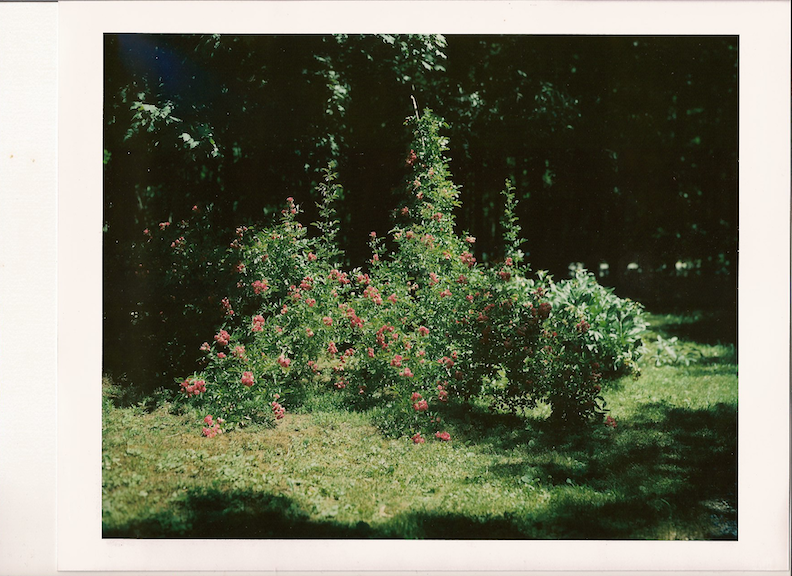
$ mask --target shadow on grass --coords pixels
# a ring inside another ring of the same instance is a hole
[[[652,403],[644,406],[629,422],[614,429],[597,426],[578,432],[560,431],[543,421],[529,425],[525,432],[530,436],[529,445],[518,462],[499,465],[493,473],[525,479],[526,485],[553,486],[551,499],[543,514],[544,537],[594,539],[621,539],[654,538],[665,529],[667,538],[710,539],[737,539],[737,415],[735,406],[718,404],[707,410],[688,410],[661,403]],[[501,439],[483,435],[476,442],[501,446]]]
[[[664,316],[660,315],[654,317],[650,328],[666,337],[677,337],[681,339],[709,345],[725,344],[737,346],[737,339],[738,329],[736,308],[705,311],[700,311],[691,315],[676,315]]]
[[[235,539],[287,539],[296,538],[319,539],[346,538],[367,538],[373,536],[371,528],[364,521],[352,526],[330,521],[314,521],[290,497],[249,490],[190,490],[183,499],[164,510],[151,513],[148,517],[137,519],[124,525],[103,528],[103,538],[210,538]]]
[[[122,526],[105,527],[103,537],[137,538],[358,539],[378,538],[461,539],[685,539],[702,540],[737,539],[736,408],[722,403],[707,410],[686,410],[659,403],[647,404],[630,422],[613,429],[598,426],[575,432],[558,430],[545,421],[532,421],[515,428],[514,417],[492,414],[459,415],[455,424],[458,441],[478,445],[486,451],[507,456],[508,462],[489,467],[492,474],[522,489],[544,494],[541,503],[531,508],[494,515],[469,516],[455,513],[407,512],[373,525],[362,522],[350,525],[329,519],[317,520],[288,496],[250,490],[192,490],[166,508]]]

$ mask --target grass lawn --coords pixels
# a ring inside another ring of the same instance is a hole
[[[493,413],[481,407],[460,408],[445,419],[452,441],[414,444],[408,439],[387,439],[379,433],[365,413],[351,413],[320,403],[300,413],[289,413],[275,428],[251,427],[209,439],[201,437],[197,417],[171,413],[167,404],[121,402],[120,388],[106,380],[103,401],[103,528],[104,537],[550,539],[737,539],[737,366],[732,335],[719,344],[718,317],[700,314],[653,316],[640,378],[624,378],[607,387],[606,400],[618,427],[592,426],[570,434],[550,427],[541,408],[523,417]],[[659,335],[664,343],[676,337],[672,353],[656,343]]]

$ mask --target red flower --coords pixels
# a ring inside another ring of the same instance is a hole
[[[615,419],[612,416],[608,415],[605,420],[605,425],[612,428],[616,428],[617,427],[617,423]]]
[[[414,402],[415,402],[422,399],[422,395],[417,392],[413,392],[413,393],[411,396],[411,401]]]
[[[475,257],[469,252],[464,252],[460,257],[460,261],[464,264],[471,268],[475,265],[476,261]]]
[[[421,400],[414,404],[413,405],[414,410],[421,412],[428,410],[428,402],[425,400]]]
[[[411,371],[409,367],[405,367],[400,373],[401,376],[409,378],[413,377],[413,373]]]
[[[396,367],[401,367],[402,365],[403,358],[400,354],[396,354],[392,359],[390,363],[391,366]]]
[[[254,289],[254,293],[258,295],[265,291],[269,288],[267,279],[262,280],[257,280],[252,283]]]
[[[230,316],[234,316],[234,312],[231,306],[229,299],[226,297],[224,297],[221,302],[222,305],[224,309],[226,315]]]
[[[245,371],[241,379],[242,384],[248,387],[251,387],[254,383],[254,378],[252,372],[248,371]]]
[[[427,336],[429,333],[429,329],[424,326],[420,326],[418,329],[420,335],[423,336]]]
[[[252,331],[258,332],[263,331],[263,326],[265,322],[265,318],[259,314],[254,316],[252,320],[253,322]]]
[[[552,305],[548,302],[542,302],[538,308],[538,314],[540,318],[544,319],[548,318],[552,308]]]
[[[416,444],[424,443],[425,439],[422,437],[420,433],[416,433],[416,434],[412,436],[412,441]]]
[[[435,435],[439,440],[444,441],[450,441],[451,438],[449,433],[447,432],[438,432]]]
[[[285,354],[281,354],[277,360],[280,365],[284,368],[288,368],[291,362],[292,361],[288,358],[283,355]]]
[[[229,344],[230,336],[228,332],[222,329],[218,334],[214,336],[215,341],[219,344],[225,346]]]
[[[332,325],[333,321],[331,317],[329,316],[324,316],[322,320],[325,325],[330,326]]]
[[[189,378],[181,383],[181,391],[188,397],[193,396],[197,396],[202,393],[206,392],[205,383],[203,380],[197,380],[191,381]]]

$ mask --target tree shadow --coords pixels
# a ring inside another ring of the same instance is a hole
[[[659,315],[660,322],[654,322],[651,328],[666,337],[677,337],[683,340],[693,341],[701,344],[712,345],[723,344],[737,346],[738,325],[737,310],[735,308],[728,310],[723,309],[697,312],[694,316],[685,318],[682,311],[683,319],[668,320]]]
[[[562,432],[542,422],[529,424],[530,445],[517,462],[498,465],[493,472],[504,477],[523,478],[527,486],[554,487],[551,499],[537,523],[541,521],[543,537],[593,539],[635,539],[658,533],[659,527],[668,526],[669,537],[709,540],[737,538],[737,415],[735,406],[718,404],[708,409],[689,410],[662,403],[644,405],[629,422],[611,430],[601,425],[576,432]],[[484,435],[476,441],[498,447],[501,440]],[[672,526],[688,525],[687,534],[673,533]]]
[[[103,538],[188,538],[255,539],[298,539],[370,538],[377,535],[366,522],[358,522],[355,526],[331,521],[315,521],[290,498],[286,496],[250,490],[195,489],[188,491],[183,499],[163,509],[151,512],[148,516],[135,519],[122,525],[103,526]]]

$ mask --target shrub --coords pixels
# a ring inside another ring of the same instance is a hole
[[[581,275],[574,285],[555,284],[544,273],[528,279],[529,267],[521,262],[513,189],[507,182],[502,226],[509,245],[502,266],[482,267],[474,256],[475,237],[454,230],[454,211],[459,205],[458,190],[451,180],[445,156],[447,142],[439,133],[444,124],[428,111],[420,118],[408,119],[415,138],[405,160],[407,201],[396,209],[396,223],[387,241],[372,230],[370,238],[372,257],[366,269],[340,270],[335,237],[337,230],[333,202],[340,192],[330,168],[320,189],[323,198],[318,236],[310,237],[297,219],[301,209],[289,197],[278,224],[268,229],[239,228],[231,246],[234,258],[225,253],[220,258],[237,278],[234,288],[213,303],[224,313],[222,325],[200,346],[205,355],[205,368],[181,384],[182,398],[204,413],[223,417],[227,427],[258,421],[272,422],[282,417],[289,405],[298,406],[308,394],[334,394],[350,408],[371,409],[384,431],[420,442],[427,438],[451,441],[442,424],[446,405],[486,395],[495,407],[531,408],[541,401],[551,405],[555,419],[577,423],[604,413],[600,381],[604,368],[634,357],[630,330],[608,340],[594,336],[596,330],[609,335],[615,321],[639,326],[638,311]]]
[[[586,332],[587,336],[585,346],[595,357],[605,375],[616,376],[637,370],[637,361],[640,356],[643,345],[641,338],[647,327],[642,305],[629,299],[623,299],[615,295],[612,289],[606,288],[598,284],[593,274],[584,270],[578,270],[574,278],[552,285],[550,292],[550,299],[556,307],[563,307],[586,318],[587,327]]]

